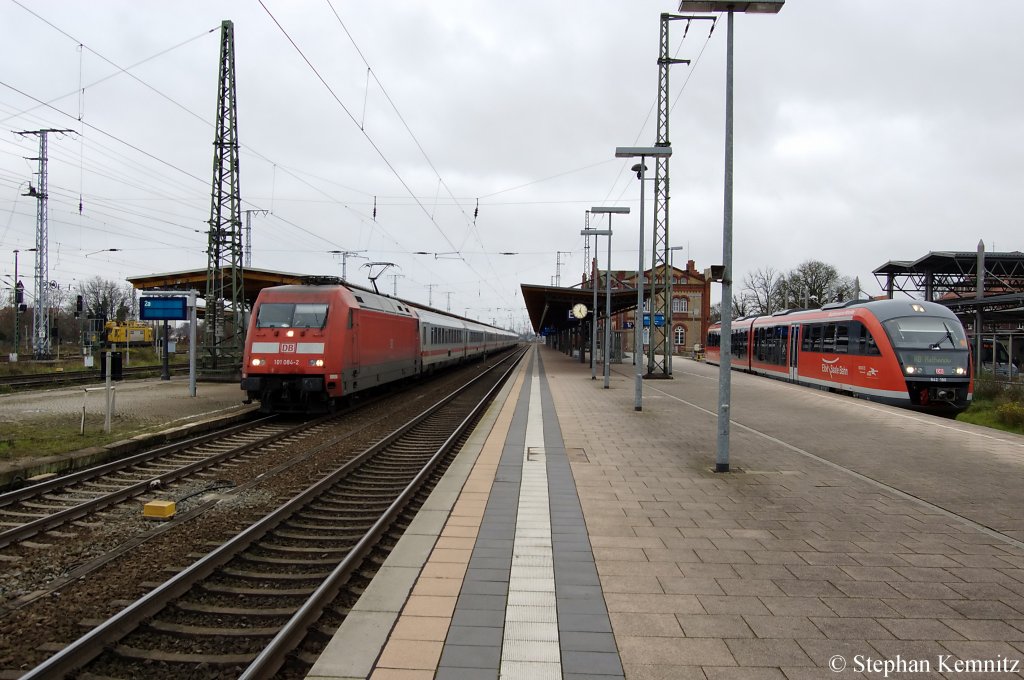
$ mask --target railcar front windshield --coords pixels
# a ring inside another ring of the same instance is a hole
[[[328,303],[264,303],[259,306],[256,328],[311,328],[322,329],[326,321],[328,310]]]
[[[888,320],[882,323],[896,349],[927,349],[931,350],[948,349],[967,349],[967,341],[961,324],[954,320],[941,317],[916,316],[912,317],[901,317]]]

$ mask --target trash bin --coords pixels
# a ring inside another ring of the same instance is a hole
[[[106,377],[107,358],[105,355],[110,354],[111,381],[119,381],[123,380],[123,373],[122,352],[116,351],[102,353],[100,364],[100,378],[105,381]]]

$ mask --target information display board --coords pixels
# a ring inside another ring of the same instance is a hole
[[[140,320],[147,321],[172,320],[183,321],[188,320],[188,297],[182,296],[142,296],[140,300]]]

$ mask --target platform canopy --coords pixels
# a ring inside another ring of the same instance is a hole
[[[534,331],[539,334],[548,334],[576,327],[583,321],[572,316],[572,310],[575,305],[583,303],[589,311],[593,306],[594,289],[575,287],[567,288],[525,284],[520,285]],[[637,292],[635,288],[613,288],[611,292],[611,311],[613,315],[626,310],[635,309],[637,300]],[[599,287],[597,298],[598,317],[603,319],[605,308],[605,290]]]
[[[985,324],[1024,323],[1024,253],[1017,251],[984,253],[984,269],[981,273],[983,298],[976,298],[978,277],[978,252],[940,252],[930,252],[915,261],[890,261],[874,270],[875,279],[891,298],[896,291],[946,305],[958,315],[973,316],[976,311],[980,311]]]
[[[205,296],[207,285],[207,269],[202,269],[150,274],[126,279],[139,291],[155,290],[198,290],[200,298]],[[308,275],[251,268],[245,268],[243,272],[244,290],[244,299],[247,307],[251,309],[259,293],[263,288],[282,285],[296,285],[308,282],[310,278]]]
[[[930,252],[915,261],[890,261],[874,270],[875,279],[884,290],[923,295],[928,300],[938,300],[945,297],[974,298],[976,289],[978,252]],[[984,253],[984,282],[986,294],[1003,294],[1024,291],[1024,253],[1017,251]]]

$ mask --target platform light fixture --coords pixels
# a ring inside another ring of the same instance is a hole
[[[593,229],[581,231],[581,234],[591,233],[596,236],[607,235],[608,239],[606,284],[605,297],[605,316],[603,348],[604,365],[603,369],[604,389],[609,389],[610,383],[610,354],[611,342],[610,338],[611,310],[610,296],[611,246],[612,231],[611,226],[611,214],[629,214],[631,208],[613,206],[609,207],[591,207],[591,214],[608,214],[609,227],[606,231]],[[595,301],[596,299],[596,279],[595,281]],[[595,319],[596,317],[596,301],[595,303]]]
[[[721,316],[721,358],[719,366],[719,387],[718,430],[715,472],[729,472],[729,437],[731,394],[731,349],[732,311],[733,169],[733,73],[734,13],[778,13],[783,7],[785,0],[755,0],[747,1],[725,0],[680,0],[679,12],[727,12],[727,41],[724,202],[723,233],[723,264]]]
[[[615,158],[640,158],[640,163],[633,166],[641,182],[640,219],[639,250],[639,260],[636,285],[637,289],[637,308],[635,325],[633,358],[635,366],[635,400],[634,407],[635,411],[642,411],[642,380],[643,318],[643,287],[642,283],[644,266],[644,215],[646,167],[644,160],[648,157],[669,157],[672,153],[672,148],[668,146],[656,146],[652,147],[616,147]]]

